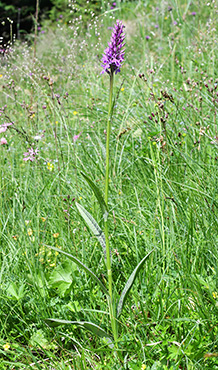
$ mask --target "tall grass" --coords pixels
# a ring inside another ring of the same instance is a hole
[[[84,30],[80,19],[70,26],[62,25],[38,35],[35,60],[33,65],[33,49],[27,44],[15,44],[8,54],[1,57],[1,124],[14,122],[0,137],[8,141],[0,146],[0,247],[0,369],[144,369],[192,369],[218,369],[217,338],[218,273],[217,266],[217,56],[217,5],[212,2],[208,6],[197,1],[166,2],[157,0],[144,2],[125,2],[95,19]],[[46,247],[48,245],[73,255],[94,272],[102,284],[106,284],[107,273],[100,245],[78,212],[75,201],[86,209],[103,228],[101,208],[81,172],[85,173],[100,190],[104,192],[106,132],[108,101],[108,76],[100,75],[100,59],[111,32],[109,28],[118,17],[126,25],[127,43],[127,55],[121,74],[116,76],[114,113],[110,141],[110,176],[108,204],[110,209],[109,238],[112,256],[113,282],[118,297],[121,293],[131,273],[145,255],[154,249],[135,282],[119,319],[119,349],[125,362],[121,365],[106,342],[74,324],[52,327],[47,319],[95,323],[111,336],[107,301],[96,283],[83,270],[61,253]],[[40,150],[33,161],[23,161],[23,153],[31,148]]]

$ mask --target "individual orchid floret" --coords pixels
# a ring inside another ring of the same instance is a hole
[[[35,160],[39,150],[38,149],[37,147],[35,150],[33,148],[29,148],[31,149],[27,149],[29,150],[23,154],[25,158],[22,159],[25,161],[31,160],[29,161],[33,162]]]
[[[103,69],[104,70],[100,73],[104,73],[106,72],[113,75],[114,71],[116,75],[120,70],[121,66],[124,60],[125,50],[124,48],[125,44],[124,42],[125,38],[124,30],[124,26],[121,21],[117,20],[116,24],[114,26],[111,38],[111,42],[107,44],[109,45],[108,46],[105,50],[101,61],[102,61],[103,64],[101,65]]]

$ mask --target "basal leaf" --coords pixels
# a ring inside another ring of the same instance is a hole
[[[72,321],[57,319],[46,319],[46,322],[51,323],[52,326],[56,326],[65,324],[69,324],[76,325],[85,329],[91,332],[95,335],[101,338],[105,338],[107,342],[111,349],[114,346],[111,338],[110,337],[102,328],[95,324],[91,322],[89,322],[83,321],[85,322],[79,321]]]
[[[102,290],[107,296],[108,294],[108,292],[106,288],[103,284],[91,270],[79,260],[77,258],[70,254],[66,252],[62,251],[62,250],[52,246],[46,246],[53,250],[58,252],[64,255],[75,263],[87,273],[92,279],[98,283]]]
[[[133,284],[138,273],[143,265],[143,264],[145,261],[153,251],[154,250],[152,250],[141,260],[130,276],[121,294],[119,302],[117,308],[117,318],[119,317],[122,311],[122,309],[128,294]]]
[[[86,174],[81,171],[82,176],[83,176],[90,187],[92,189],[101,208],[101,209],[103,216],[106,211],[107,213],[107,206],[100,190],[94,183]]]
[[[106,262],[106,245],[105,236],[103,232],[98,224],[88,211],[83,207],[80,204],[76,203],[77,208],[84,220],[89,227],[93,233],[98,239],[102,247],[105,259]]]

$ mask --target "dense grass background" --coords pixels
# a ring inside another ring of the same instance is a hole
[[[52,28],[43,27],[44,33],[38,34],[34,59],[34,46],[18,42],[1,59],[0,81],[1,106],[1,124],[14,122],[0,137],[6,138],[7,144],[0,145],[0,324],[0,369],[125,369],[218,369],[217,332],[218,292],[217,241],[218,174],[217,169],[217,105],[218,101],[217,50],[217,8],[215,2],[184,1],[168,3],[160,0],[117,4],[117,8],[107,10],[84,25],[79,17],[69,25],[62,19]],[[86,331],[75,326],[51,327],[46,319],[51,318],[94,322],[110,333],[106,299],[93,281],[72,262],[47,247],[51,245],[73,254],[93,270],[102,282],[106,282],[106,271],[98,240],[93,237],[75,207],[75,200],[85,207],[101,225],[103,220],[95,197],[79,171],[85,172],[103,191],[105,166],[105,140],[109,87],[109,77],[101,74],[100,60],[116,19],[121,19],[126,27],[126,60],[121,72],[115,78],[115,92],[116,100],[111,139],[110,214],[110,242],[113,259],[113,277],[116,289],[119,294],[133,269],[150,250],[154,251],[143,267],[127,300],[120,324],[119,346],[125,360],[122,365],[105,343]],[[25,152],[31,147],[38,148],[38,154],[33,162],[23,160]]]

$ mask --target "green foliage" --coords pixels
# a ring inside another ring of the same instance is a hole
[[[127,298],[129,292],[137,276],[145,261],[154,250],[153,250],[147,254],[140,262],[136,267],[132,273],[127,281],[123,290],[121,294],[119,302],[117,308],[117,317],[119,317],[122,311],[123,307],[124,304]]]

